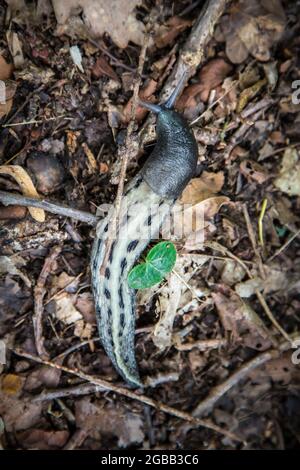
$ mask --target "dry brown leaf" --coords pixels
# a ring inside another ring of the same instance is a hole
[[[75,407],[76,424],[79,428],[86,429],[89,435],[98,440],[101,439],[101,433],[118,437],[118,447],[127,447],[130,445],[142,442],[144,438],[143,426],[143,422],[140,416],[116,407],[110,408],[107,406],[103,407],[91,402],[90,398],[85,398],[76,402]]]
[[[157,86],[157,82],[151,79],[147,81],[145,86],[140,90],[139,94],[139,98],[146,101],[153,102],[155,101],[155,97],[153,96],[156,90]],[[124,121],[126,123],[128,123],[130,119],[131,113],[132,102],[132,98],[131,98],[124,107],[123,111]],[[141,106],[137,106],[135,119],[138,122],[142,121],[148,113],[147,109]]]
[[[250,305],[243,301],[241,299],[234,291],[224,286],[220,286],[220,290],[211,294],[213,298],[223,326],[226,331],[231,332],[233,339],[237,341],[242,339],[244,344],[255,349],[261,350],[265,349],[271,345],[269,337],[269,333],[263,322]]]
[[[94,77],[99,78],[102,76],[107,76],[116,81],[119,82],[119,78],[114,70],[109,64],[103,54],[102,56],[98,57],[95,64],[92,69],[92,73]]]
[[[191,21],[183,19],[182,17],[174,16],[167,20],[166,24],[159,27],[154,39],[155,45],[159,48],[163,48],[169,46],[173,44],[177,36],[183,32],[186,29],[192,25]]]
[[[224,184],[224,172],[212,173],[204,171],[199,178],[192,179],[183,192],[180,201],[183,204],[196,204],[220,192]]]
[[[10,112],[12,108],[13,100],[11,99],[8,100],[7,99],[5,103],[0,103],[0,119],[5,116]]]
[[[246,0],[241,0],[232,11],[231,15],[224,15],[220,25],[220,29],[224,36],[226,41],[226,55],[232,63],[239,64],[246,60],[249,53],[254,56],[258,61],[269,61],[271,47],[280,39],[285,27],[286,19],[280,0],[270,0],[266,1],[254,0],[250,2]]]
[[[32,429],[31,429],[17,433],[17,439],[22,448],[26,449],[41,450],[49,450],[63,448],[69,438],[69,431],[65,430],[54,430]]]
[[[263,86],[267,84],[267,79],[265,78],[256,82],[256,83],[245,89],[240,94],[237,106],[237,112],[239,113],[245,108],[249,101],[255,97],[259,92],[262,88]]]
[[[39,422],[41,418],[42,407],[42,403],[33,402],[23,397],[17,398],[14,394],[14,396],[7,394],[2,390],[0,390],[0,414],[5,424],[5,428],[7,432],[14,432],[20,430],[24,430],[29,428],[33,426]]]
[[[23,67],[24,63],[24,58],[22,50],[22,46],[17,33],[10,30],[6,33],[7,42],[9,50],[13,59],[14,65],[16,69],[20,69]]]
[[[12,74],[13,68],[12,64],[7,63],[6,61],[0,53],[0,80],[4,81],[9,79],[10,78]]]
[[[137,20],[133,10],[142,2],[139,0],[65,0],[52,0],[53,6],[58,24],[57,32],[59,35],[66,34],[73,36],[76,34],[86,38],[89,34],[94,37],[100,37],[105,33],[109,34],[114,42],[121,48],[126,48],[130,40],[138,45],[142,45],[144,34],[144,27],[143,23]]]
[[[199,82],[187,87],[176,104],[176,107],[180,112],[186,108],[194,107],[196,103],[195,100],[196,97],[203,102],[207,102],[210,94],[211,90],[216,89],[230,73],[233,67],[222,58],[216,58],[211,60],[205,65],[201,69],[198,76],[199,78]]]
[[[242,174],[249,182],[254,181],[260,184],[264,183],[266,181],[270,178],[270,176],[264,169],[261,165],[254,161],[248,160],[243,160],[240,165],[240,170]]]
[[[280,170],[279,175],[274,181],[275,187],[286,193],[291,196],[300,196],[300,160],[298,152],[295,148],[289,148],[285,150]]]
[[[70,325],[77,322],[77,321],[82,319],[82,316],[79,311],[75,308],[74,304],[77,297],[66,292],[62,292],[59,296],[55,298],[56,308],[56,317],[61,321],[68,325]]]
[[[22,390],[23,384],[24,384],[24,380],[20,376],[13,374],[8,374],[2,377],[1,386],[3,392],[7,395],[18,396]]]
[[[16,180],[20,187],[24,196],[28,197],[39,198],[39,196],[31,179],[27,172],[19,165],[2,165],[0,168],[0,174],[4,174],[8,175],[12,177]],[[45,222],[45,214],[44,210],[36,208],[28,207],[29,212],[34,219],[39,222]]]

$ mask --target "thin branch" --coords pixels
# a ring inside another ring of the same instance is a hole
[[[98,377],[92,376],[81,371],[72,369],[47,360],[43,360],[24,351],[17,349],[19,350],[11,350],[17,355],[33,361],[62,371],[80,378],[90,383],[98,386],[107,391],[111,391],[118,394],[145,404],[160,411],[191,423],[195,426],[201,426],[226,436],[236,441],[241,441],[241,439],[234,434],[221,428],[208,420],[203,420],[196,418],[185,412],[181,411],[157,401],[145,395],[139,394],[131,390],[117,386]]]
[[[56,246],[50,250],[50,254],[46,258],[43,267],[36,284],[34,291],[34,314],[32,318],[34,330],[35,339],[36,347],[38,353],[40,357],[44,358],[48,358],[49,356],[44,346],[44,340],[42,324],[43,310],[43,299],[47,291],[45,286],[48,276],[52,269],[54,262],[60,253],[63,248]]]
[[[34,207],[43,209],[46,211],[54,214],[72,218],[81,221],[90,225],[95,226],[98,220],[96,216],[88,212],[75,209],[59,204],[54,203],[47,201],[43,199],[38,199],[26,197],[18,194],[14,194],[4,191],[0,191],[0,201],[2,204],[7,206],[12,205],[16,205],[28,207]]]

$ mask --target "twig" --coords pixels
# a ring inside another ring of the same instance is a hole
[[[98,386],[107,391],[111,391],[118,394],[134,400],[138,401],[158,410],[186,421],[189,422],[195,426],[201,426],[226,436],[237,441],[241,441],[241,439],[234,434],[221,428],[208,420],[203,420],[193,417],[189,413],[181,411],[152,399],[146,395],[138,394],[131,390],[120,387],[97,377],[92,376],[76,369],[72,369],[32,355],[24,351],[17,349],[19,350],[11,350],[17,355],[47,366],[60,370],[64,372],[78,377],[90,383]]]
[[[46,122],[52,121],[60,119],[72,120],[74,118],[67,117],[63,115],[59,116],[53,117],[37,120],[34,120],[18,122],[15,123],[3,124],[1,127],[5,128],[12,127],[27,125],[36,124],[42,124]]]
[[[249,361],[234,373],[226,380],[222,383],[212,388],[208,396],[202,401],[198,404],[192,413],[193,417],[200,417],[210,412],[218,400],[228,391],[234,386],[238,384],[242,380],[252,371],[260,366],[273,359],[280,357],[281,353],[287,350],[291,347],[290,342],[282,344],[280,349],[273,349],[259,354],[253,359]]]
[[[104,389],[97,385],[89,383],[84,383],[66,388],[64,388],[47,392],[43,392],[39,395],[34,397],[32,400],[34,402],[49,401],[60,398],[74,396],[79,396],[84,395],[93,394],[99,391],[103,391]]]
[[[12,116],[8,118],[5,122],[6,125],[12,122],[15,118],[24,108],[29,102],[33,96],[38,94],[40,91],[44,89],[45,85],[43,84],[38,87],[38,88],[34,90],[29,94],[25,100],[15,112]]]
[[[54,203],[47,201],[43,199],[38,199],[26,197],[18,194],[14,194],[4,191],[0,191],[0,202],[7,206],[12,205],[16,205],[28,207],[35,207],[43,209],[48,212],[63,216],[72,218],[94,226],[98,221],[97,217],[92,214],[88,212],[75,209],[59,204]]]
[[[268,262],[272,261],[272,260],[285,250],[292,241],[300,235],[300,229],[299,229],[274,253],[268,260]]]
[[[146,52],[149,41],[149,33],[147,33],[144,40],[144,43],[141,49],[137,74],[134,81],[132,103],[131,108],[130,119],[127,130],[124,148],[120,151],[121,163],[120,176],[115,203],[114,211],[109,223],[110,225],[108,232],[113,227],[114,227],[117,222],[121,206],[121,202],[124,188],[127,166],[129,159],[130,140],[134,129],[136,110],[138,101],[138,97],[141,81],[141,76],[145,62]],[[100,269],[100,274],[103,275],[105,271],[113,241],[113,237],[108,237],[105,249],[102,265]]]
[[[171,94],[184,74],[186,82],[194,75],[199,65],[203,63],[205,58],[205,48],[211,37],[214,31],[215,26],[220,17],[223,13],[228,0],[207,0],[202,9],[193,27],[189,36],[182,49],[179,57],[172,72],[164,86],[160,98],[163,101]]]
[[[189,351],[195,348],[196,348],[200,351],[204,351],[212,349],[217,349],[228,344],[227,340],[223,338],[219,339],[213,339],[201,340],[182,344],[182,343],[175,344],[175,346],[178,351]]]
[[[45,287],[46,281],[48,276],[51,271],[53,264],[57,257],[61,253],[62,248],[58,246],[51,249],[49,256],[45,260],[44,265],[37,281],[37,283],[34,289],[34,314],[32,318],[34,330],[35,339],[36,347],[39,356],[43,358],[47,358],[48,354],[44,346],[44,341],[42,324],[43,308],[43,299],[47,291]]]

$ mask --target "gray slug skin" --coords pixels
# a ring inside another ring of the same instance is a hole
[[[189,181],[195,174],[197,163],[198,154],[197,145],[192,131],[183,117],[173,110],[165,109],[162,107],[158,115],[156,128],[157,138],[156,146],[141,171],[144,180],[148,183],[152,190],[163,197],[170,198],[178,198]]]
[[[135,358],[135,291],[128,286],[127,278],[130,270],[152,239],[157,238],[163,220],[171,211],[174,203],[195,173],[198,155],[196,142],[192,132],[184,119],[178,113],[163,106],[155,106],[158,113],[157,126],[157,142],[155,148],[140,172],[127,187],[122,201],[129,210],[121,215],[121,229],[123,223],[127,223],[128,230],[125,238],[119,231],[113,241],[108,262],[105,271],[105,275],[99,274],[103,262],[108,231],[111,214],[98,224],[93,248],[91,261],[92,283],[95,301],[97,322],[101,341],[104,348],[118,372],[130,385],[135,387],[142,386]],[[163,213],[158,216],[153,216],[151,209],[155,204],[164,209]],[[144,227],[138,236],[137,227]],[[135,206],[140,209],[134,210]]]

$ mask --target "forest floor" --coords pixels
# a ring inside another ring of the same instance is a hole
[[[175,108],[190,122],[200,150],[197,173],[180,200],[203,214],[205,223],[196,231],[187,232],[182,240],[174,240],[178,253],[175,269],[162,284],[138,293],[136,329],[136,358],[145,386],[144,391],[130,390],[114,369],[98,340],[89,264],[95,229],[82,221],[18,205],[0,205],[0,447],[10,449],[280,449],[300,448],[300,329],[300,28],[298,2],[279,0],[234,1],[225,3],[222,13]],[[132,104],[132,90],[143,44],[141,28],[152,23],[152,33],[147,47],[141,80],[140,97],[155,103],[191,35],[204,2],[186,0],[157,2],[119,2],[119,9],[109,21],[110,0],[101,18],[90,18],[93,41],[82,29],[94,0],[81,0],[83,14],[69,22],[71,2],[47,2],[22,2],[0,1],[0,83],[6,86],[6,101],[0,99],[0,194],[21,194],[44,199],[96,215],[97,208],[114,202],[120,180],[120,149],[125,142]],[[140,141],[127,166],[126,183],[138,172],[153,146],[146,137],[148,111],[138,107],[132,141]],[[131,21],[126,28],[121,27],[124,16]]]

